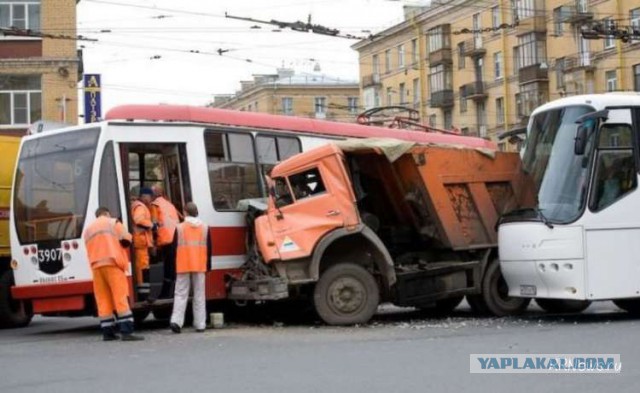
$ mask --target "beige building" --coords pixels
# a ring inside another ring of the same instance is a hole
[[[0,134],[24,134],[29,125],[38,120],[44,120],[76,124],[78,117],[77,83],[80,74],[81,62],[75,39],[69,39],[76,36],[76,0],[0,0],[0,29],[4,32],[0,36]],[[37,37],[40,33],[58,36],[58,38]],[[28,29],[32,33],[26,35]]]
[[[352,47],[359,52],[363,107],[403,104],[419,110],[423,123],[446,129],[460,129],[463,133],[495,139],[503,132],[525,125],[532,110],[541,104],[563,96],[617,90],[640,91],[640,40],[632,40],[627,43],[610,38],[587,40],[580,35],[580,28],[601,20],[604,27],[608,20],[617,20],[620,26],[640,26],[640,0],[442,0],[430,7],[405,9],[405,21],[379,33],[371,40],[362,40]],[[500,148],[513,148],[501,141]]]
[[[355,121],[357,115],[360,111],[359,100],[359,86],[357,82],[332,78],[316,72],[308,74],[295,74],[293,70],[285,68],[277,69],[277,74],[259,75],[254,75],[253,80],[241,82],[241,90],[231,95],[216,95],[210,106],[229,109],[306,117],[349,122]]]

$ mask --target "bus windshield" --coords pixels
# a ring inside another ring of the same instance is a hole
[[[20,155],[16,174],[13,205],[17,234],[21,244],[25,244],[46,241],[72,239],[81,237],[87,207],[91,176],[100,129],[88,129],[42,137],[24,142]]]
[[[590,134],[585,155],[574,155],[574,148],[575,138],[578,125],[576,121],[579,117],[595,110],[591,107],[582,105],[554,109],[537,114],[532,119],[523,156],[524,169],[530,174],[536,188],[539,211],[548,222],[561,224],[575,221],[581,213],[586,202],[589,163],[594,144],[594,136]]]

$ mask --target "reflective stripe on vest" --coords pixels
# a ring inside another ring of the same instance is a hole
[[[117,221],[113,218],[100,217],[89,226],[85,232],[84,239],[87,251],[89,262],[93,265],[99,262],[111,262],[124,270],[128,262],[125,252],[119,242],[126,237],[124,233],[119,234],[116,229]]]
[[[153,204],[158,207],[159,212],[158,223],[158,245],[163,245],[170,244],[173,240],[174,233],[179,221],[177,211],[172,204],[162,197],[159,197],[154,200]]]

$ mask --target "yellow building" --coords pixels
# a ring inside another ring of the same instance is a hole
[[[581,37],[581,28],[599,21],[603,27],[615,19],[620,26],[640,27],[640,0],[442,0],[429,7],[407,9],[403,22],[377,34],[371,39],[358,42],[353,47],[359,54],[362,99],[364,107],[404,104],[420,111],[423,123],[446,129],[460,129],[463,133],[495,139],[503,132],[526,125],[530,113],[539,105],[562,96],[618,90],[640,91],[640,40],[632,40],[627,43],[611,38],[588,40]],[[500,148],[510,148],[502,141]]]
[[[0,0],[0,80],[0,134],[23,135],[31,123],[40,120],[76,124],[78,116],[77,82],[81,65],[75,40],[70,38],[76,36],[76,0]],[[58,38],[38,37],[39,33],[56,35]]]
[[[296,75],[292,69],[280,68],[277,74],[255,75],[252,81],[241,81],[241,90],[231,95],[216,95],[210,106],[229,109],[316,118],[340,121],[353,122],[360,111],[359,102],[359,86],[357,82],[332,78],[318,73],[302,74]]]

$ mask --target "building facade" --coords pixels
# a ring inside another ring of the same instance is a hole
[[[354,122],[361,109],[359,105],[359,86],[357,82],[341,80],[316,73],[297,75],[290,69],[283,68],[278,70],[278,74],[255,75],[252,81],[241,81],[241,90],[231,95],[216,95],[210,106],[221,108],[286,115],[324,119],[337,121]]]
[[[78,119],[78,100],[77,83],[82,70],[76,40],[76,0],[0,0],[0,134],[23,135],[31,123],[40,120],[76,124]]]
[[[407,12],[403,22],[354,45],[354,49],[359,52],[361,94],[364,108],[402,104],[419,110],[423,123],[447,129],[459,129],[462,133],[494,139],[503,132],[525,126],[533,109],[547,101],[570,95],[611,91],[640,91],[640,39],[626,42],[612,38],[584,39],[581,33],[583,26],[592,27],[596,22],[605,27],[615,23],[640,30],[640,0],[443,0],[431,6]],[[501,149],[514,149],[504,141],[500,141]]]

